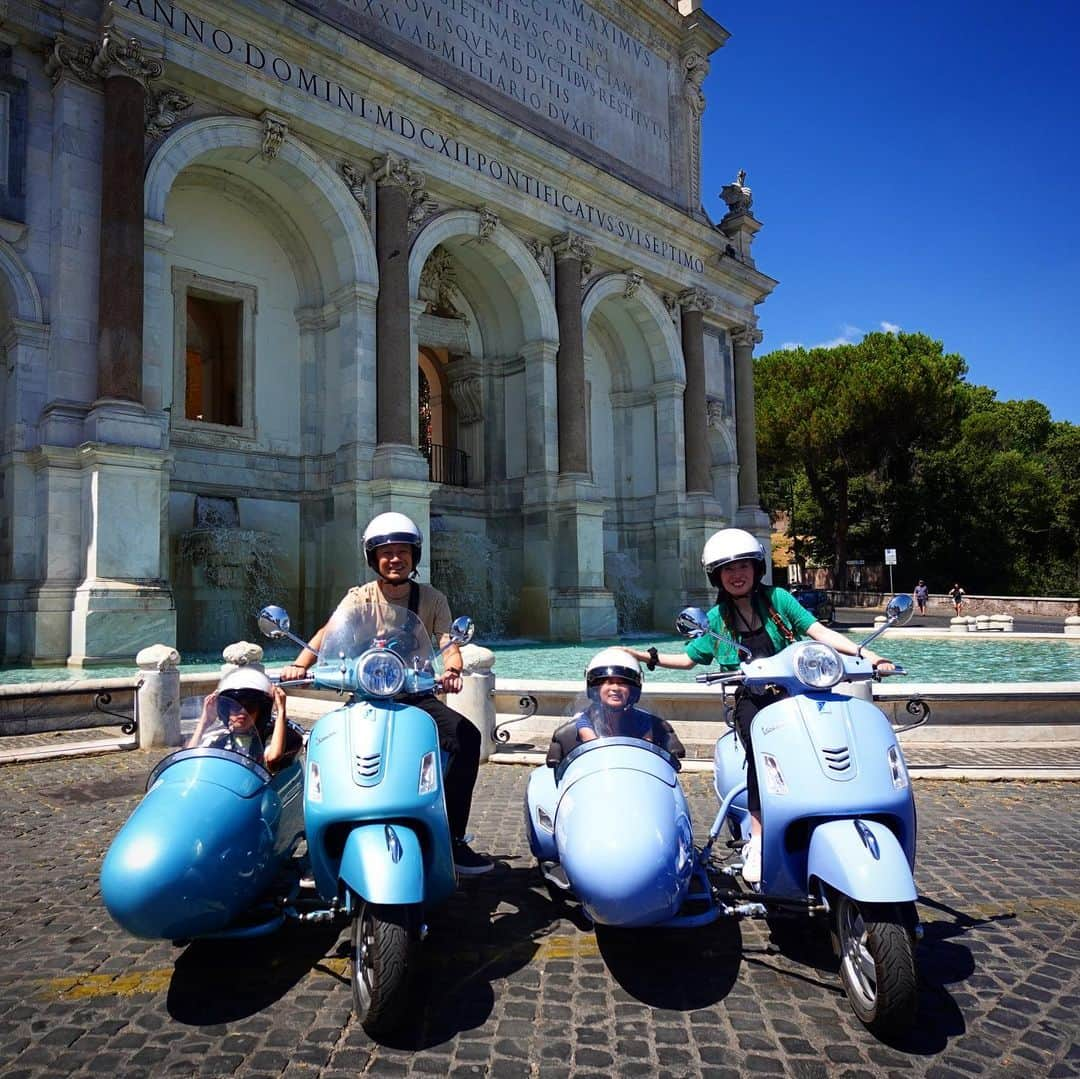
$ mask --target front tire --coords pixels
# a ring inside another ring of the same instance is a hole
[[[836,934],[839,953],[841,979],[852,1010],[874,1035],[881,1037],[895,1036],[905,1031],[913,1022],[917,1007],[917,979],[914,951],[914,936],[909,927],[913,922],[913,912],[905,909],[909,904],[860,904],[846,896],[840,896],[836,915]]]
[[[352,924],[352,985],[354,1010],[365,1031],[374,1039],[392,1031],[406,1018],[412,966],[413,939],[408,908],[399,906],[381,906],[363,903]]]

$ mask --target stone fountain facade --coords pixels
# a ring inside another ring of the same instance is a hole
[[[498,6],[469,8],[485,63],[478,65],[456,47],[438,5],[406,5],[393,28],[346,2],[43,1],[6,7],[0,35],[0,398],[0,651],[5,661],[93,663],[131,657],[149,642],[193,647],[240,603],[237,579],[271,538],[282,592],[298,626],[316,627],[342,592],[367,574],[358,539],[369,517],[388,508],[480,538],[504,593],[506,630],[567,640],[615,632],[617,575],[632,566],[649,588],[640,618],[664,626],[679,605],[708,600],[696,556],[711,530],[732,523],[768,534],[757,505],[752,354],[760,338],[754,309],[775,286],[751,256],[758,223],[744,173],[725,187],[720,201],[701,189],[702,123],[722,142],[725,125],[707,109],[705,78],[728,34],[693,0],[564,5],[540,0],[524,26]],[[220,498],[236,508],[231,537],[196,536],[198,503]],[[702,206],[703,195],[719,205],[716,224]]]

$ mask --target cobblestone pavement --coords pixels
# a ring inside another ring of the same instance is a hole
[[[0,873],[0,1072],[5,1078],[79,1075],[336,1076],[374,1075],[529,1076],[841,1076],[845,1077],[1080,1076],[1080,886],[1076,881],[1080,823],[1074,783],[917,783],[921,836],[918,878],[926,937],[919,947],[921,1002],[914,1033],[900,1045],[873,1040],[849,1012],[829,950],[809,933],[785,934],[783,952],[773,944],[765,922],[720,922],[704,929],[597,940],[572,909],[551,903],[527,857],[520,810],[528,769],[506,766],[482,767],[473,816],[476,844],[500,858],[496,871],[466,885],[431,918],[431,934],[422,948],[416,1016],[396,1045],[374,1045],[352,1019],[344,934],[332,929],[289,927],[275,937],[248,943],[196,943],[184,948],[129,938],[112,924],[100,903],[96,878],[106,846],[135,804],[158,753],[137,752],[0,767]],[[714,809],[705,774],[683,777],[700,832]]]

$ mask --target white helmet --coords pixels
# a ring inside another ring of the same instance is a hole
[[[758,539],[743,529],[729,528],[714,533],[707,541],[703,549],[701,562],[711,584],[720,588],[720,570],[724,565],[743,560],[755,560],[755,584],[759,583],[765,573],[766,559],[764,548]]]
[[[593,698],[599,684],[607,678],[616,677],[631,683],[633,688],[631,693],[630,704],[635,704],[639,698],[642,684],[642,675],[638,661],[626,650],[616,647],[602,649],[590,661],[585,670],[586,685],[589,696]]]
[[[405,515],[397,512],[387,512],[378,515],[369,523],[363,535],[363,544],[368,566],[377,571],[375,551],[380,547],[390,544],[402,543],[412,545],[413,569],[415,571],[420,562],[423,541],[421,533],[413,521]]]
[[[216,691],[219,697],[225,697],[256,709],[259,721],[265,721],[270,715],[273,699],[273,684],[264,672],[252,667],[244,666],[236,669],[223,676],[219,683]]]

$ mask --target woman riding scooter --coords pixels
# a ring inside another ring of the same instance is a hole
[[[821,624],[784,589],[762,583],[766,568],[765,549],[755,537],[742,529],[730,528],[714,533],[704,545],[701,562],[710,583],[717,588],[717,604],[707,612],[712,632],[738,642],[756,658],[774,655],[795,641],[807,637],[831,646],[842,654],[859,655],[857,643]],[[783,695],[783,690],[771,686],[758,693],[737,689],[734,722],[747,757],[748,808],[751,816],[751,836],[744,852],[743,878],[750,884],[761,881],[761,818],[755,761],[751,746],[751,724],[758,711]],[[724,670],[737,670],[740,659],[735,647],[704,636],[687,641],[684,654],[660,654],[654,646],[645,651],[626,649],[649,668],[691,669],[697,664],[715,663]],[[893,670],[892,663],[866,648],[860,653],[878,669]]]

